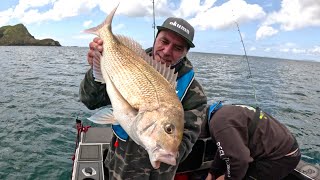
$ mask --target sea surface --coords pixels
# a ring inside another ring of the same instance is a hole
[[[72,167],[72,158],[75,148],[76,133],[75,124],[75,118],[82,119],[85,124],[93,125],[85,119],[95,112],[87,109],[79,100],[79,85],[89,67],[86,61],[87,48],[73,47],[0,47],[0,141],[0,179],[18,180],[23,179],[38,180],[49,179],[70,179]],[[228,104],[237,103],[257,105],[267,112],[271,114],[288,127],[296,137],[303,153],[303,160],[313,164],[320,164],[320,62],[301,61],[255,57],[249,57],[249,66],[244,56],[227,55],[223,54],[189,53],[189,57],[195,68],[196,78],[203,86],[208,97],[210,103],[220,100]]]

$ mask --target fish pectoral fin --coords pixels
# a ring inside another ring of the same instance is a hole
[[[104,21],[99,25],[95,27],[88,29],[84,30],[84,33],[88,33],[95,34],[100,37],[102,31],[103,33],[105,30],[109,30],[111,33],[111,25],[113,18],[114,15],[118,7],[120,2],[119,2],[117,6],[112,10]],[[103,83],[105,83],[101,71],[100,60],[103,57],[100,57],[100,59],[94,58],[93,59],[93,75],[95,79],[95,81]]]
[[[107,108],[104,108],[100,110],[90,117],[88,118],[87,119],[97,124],[116,124],[117,122],[114,117],[111,109]]]
[[[93,58],[93,63],[92,70],[93,76],[95,80],[95,81],[105,84],[105,81],[102,74],[100,60],[99,60],[95,58]],[[101,56],[100,59],[102,58]]]

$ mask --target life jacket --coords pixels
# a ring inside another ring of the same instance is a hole
[[[221,101],[217,101],[219,102],[216,102],[209,106],[207,117],[208,118],[207,120],[209,125],[212,115],[213,117],[213,114],[223,106]]]
[[[185,74],[178,78],[177,81],[176,91],[178,98],[179,96],[180,101],[182,101],[186,94],[190,86],[194,79],[194,73],[193,69],[191,69]],[[112,125],[112,129],[114,133],[120,140],[125,141],[127,140],[129,136],[128,135],[122,127],[118,124],[116,125]]]

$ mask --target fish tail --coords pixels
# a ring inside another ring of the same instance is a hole
[[[111,29],[111,25],[113,18],[114,15],[120,3],[120,1],[117,6],[113,9],[104,21],[99,25],[95,27],[94,27],[84,30],[84,33],[89,33],[94,34],[99,36],[99,30],[103,28],[105,26],[106,26],[111,30],[109,31],[113,31]]]

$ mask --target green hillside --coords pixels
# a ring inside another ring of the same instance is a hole
[[[4,26],[0,28],[0,46],[61,46],[59,42],[52,39],[45,39],[39,40],[34,38],[28,31],[26,27],[22,24],[16,24],[18,25],[10,26]]]

